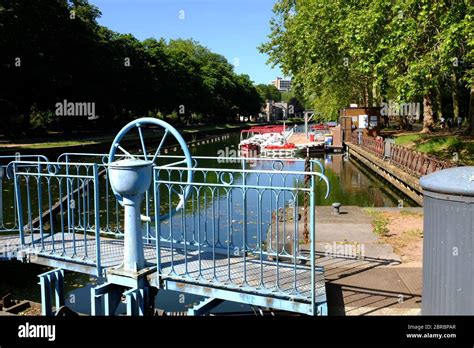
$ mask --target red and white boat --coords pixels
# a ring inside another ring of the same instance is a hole
[[[260,130],[251,129],[247,130],[242,130],[240,137],[240,142],[238,146],[240,154],[243,156],[247,156],[251,157],[259,155],[260,147],[258,140],[258,136],[261,135]]]
[[[254,156],[260,154],[265,157],[293,157],[295,154],[297,149],[295,145],[296,144],[288,143],[285,134],[285,130],[283,126],[279,125],[272,125],[268,126],[262,126],[252,127],[248,130],[243,130],[241,133],[241,140],[239,144],[239,149],[242,156]]]

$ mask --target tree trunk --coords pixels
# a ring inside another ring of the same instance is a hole
[[[364,107],[370,107],[369,93],[367,84],[365,84],[364,89]]]
[[[372,81],[372,86],[373,106],[375,107],[380,106],[381,103],[380,100],[379,90],[378,90],[375,78]]]
[[[459,116],[459,100],[458,85],[458,81],[457,77],[455,73],[453,73],[452,76],[452,91],[453,111],[453,115],[455,125]]]
[[[433,102],[433,113],[435,117],[436,118],[434,119],[439,121],[443,115],[442,112],[442,93],[441,89],[437,89],[436,92]]]
[[[472,86],[471,84],[470,97],[470,101],[469,105],[468,116],[470,119],[470,134],[473,135],[474,135],[474,83]]]
[[[426,94],[423,98],[423,126],[422,133],[427,133],[432,131],[434,127],[433,111],[432,98],[429,94]]]
[[[373,89],[373,85],[369,80],[366,85],[367,97],[367,104],[365,104],[369,107],[373,107],[374,106]]]

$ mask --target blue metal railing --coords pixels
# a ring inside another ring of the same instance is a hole
[[[100,201],[99,172],[106,169],[103,164],[87,163],[42,162],[20,161],[16,160],[10,163],[6,169],[12,173],[14,179],[16,212],[19,237],[19,248],[29,254],[41,255],[57,259],[75,262],[96,267],[98,276],[101,272],[100,227]]]
[[[92,153],[64,153],[58,157],[57,161],[67,163],[72,161],[76,162],[84,160],[91,162],[99,163],[99,177],[105,181],[100,185],[101,191],[101,200],[105,206],[101,214],[101,233],[114,237],[123,237],[123,217],[122,209],[115,197],[110,187],[109,180],[105,168],[108,161],[108,154]],[[222,163],[244,166],[248,168],[262,167],[271,170],[280,170],[284,168],[283,160],[268,158],[247,158],[200,156],[193,156],[194,167],[201,167],[208,165],[218,167],[222,166]],[[153,209],[154,185],[145,193],[145,202],[143,205],[143,215],[150,216]],[[168,166],[175,165],[183,160],[184,156],[172,155],[161,156],[161,160]],[[145,228],[144,241],[149,244],[154,240],[154,236],[152,235],[150,222],[145,222]],[[72,174],[77,173],[79,169],[77,165],[69,165],[69,170]],[[323,175],[324,173],[324,166],[318,161],[313,161]],[[303,166],[304,160],[300,159],[292,159],[292,162],[301,163]],[[138,159],[144,155],[137,155]]]
[[[49,161],[47,157],[42,155],[25,155],[18,154],[14,155],[4,155],[0,156],[0,233],[4,234],[5,233],[11,234],[12,233],[19,232],[19,227],[17,217],[16,204],[14,190],[13,178],[11,174],[8,170],[8,163],[14,160],[32,160],[45,162]]]
[[[244,160],[241,169],[201,168],[181,168],[161,166],[154,167],[155,197],[155,216],[170,216],[166,220],[154,219],[156,241],[158,274],[163,279],[174,279],[203,285],[238,289],[244,291],[283,296],[294,299],[316,301],[314,272],[316,272],[314,242],[304,245],[302,214],[306,208],[310,214],[309,240],[314,241],[315,231],[314,227],[315,185],[317,177],[329,184],[326,177],[322,174],[314,171],[317,161],[311,161],[312,171],[285,171],[283,166],[277,169],[259,170],[246,169]],[[167,210],[171,211],[178,200],[174,196],[187,189],[180,178],[188,171],[193,171],[192,197],[178,214],[167,214]],[[304,201],[309,202],[309,206],[304,206]],[[309,179],[310,186],[304,186]]]
[[[162,156],[163,163],[154,167],[154,179],[143,204],[143,240],[149,253],[148,261],[156,262],[160,279],[173,279],[190,283],[281,297],[316,304],[315,275],[317,268],[314,257],[316,188],[316,180],[324,180],[329,187],[322,164],[315,160],[310,160],[310,170],[289,170],[284,159],[193,156],[194,167],[184,167],[182,156]],[[14,191],[9,203],[15,205],[16,229],[22,250],[49,258],[95,267],[97,275],[102,275],[102,269],[120,264],[123,246],[123,213],[110,187],[106,171],[108,155],[71,153],[61,155],[56,162],[15,160],[5,167],[12,174]],[[179,206],[183,192],[191,191],[183,206]],[[291,159],[303,167],[306,160]],[[191,185],[186,181],[191,172],[194,177]],[[305,239],[304,230],[309,230],[309,243]],[[309,213],[309,223],[301,217]],[[222,168],[222,163],[230,163],[227,168]]]

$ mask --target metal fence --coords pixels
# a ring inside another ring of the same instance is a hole
[[[0,234],[9,234],[20,231],[17,216],[17,207],[14,189],[13,176],[8,166],[11,161],[18,160],[33,160],[39,162],[47,162],[49,161],[47,157],[40,155],[22,155],[19,154],[15,155],[6,155],[0,156]]]
[[[315,217],[315,182],[321,178],[329,185],[325,176],[315,171],[317,161],[310,161],[311,171],[286,171],[282,161],[272,161],[269,170],[254,170],[245,168],[247,162],[243,160],[241,169],[199,168],[183,168],[155,167],[155,216],[166,217],[156,224],[157,244],[157,261],[159,275],[164,278],[173,278],[200,284],[222,286],[253,292],[285,295],[293,298],[310,300],[316,297],[314,274],[316,268],[314,256]],[[182,178],[192,171],[194,178],[189,199],[181,211],[174,213],[180,195],[187,190]],[[304,214],[309,214],[307,244],[303,243],[305,238]]]
[[[436,158],[417,151],[412,150],[402,146],[391,144],[390,159],[391,163],[418,177],[440,170],[456,166],[455,164],[449,161]]]
[[[9,164],[8,170],[12,172],[14,183],[14,193],[20,250],[29,255],[41,255],[57,259],[70,261],[97,267],[97,272],[100,276],[101,265],[100,236],[101,231],[100,220],[100,209],[99,172],[105,169],[103,165],[91,163],[38,162],[20,161],[14,161]]]
[[[367,150],[373,154],[381,158],[384,156],[384,142],[375,138],[371,137],[363,136],[360,137],[360,141],[357,133],[352,133],[351,138],[351,142],[360,146]]]
[[[374,155],[385,160],[386,156],[392,164],[417,177],[420,177],[436,171],[456,166],[456,164],[450,161],[441,159],[401,146],[390,143],[390,147],[389,156],[386,155],[385,148],[386,142],[377,140],[371,137],[363,136],[362,135],[360,143],[357,134],[353,133],[351,138],[352,143],[360,146]]]
[[[320,161],[291,160],[301,163],[301,170],[288,170],[284,160],[259,158],[207,157],[194,157],[193,168],[183,167],[181,156],[163,156],[165,164],[154,166],[154,179],[142,206],[143,236],[146,257],[149,262],[156,263],[160,279],[177,279],[196,284],[242,290],[254,293],[284,296],[289,299],[308,301],[314,304],[319,290],[315,285],[317,278],[315,259],[315,226],[316,182],[322,180],[330,187]],[[109,185],[107,173],[107,154],[63,154],[55,162],[18,160],[12,161],[4,169],[11,174],[13,191],[7,202],[15,207],[13,217],[15,224],[9,229],[18,233],[19,245],[24,252],[56,260],[91,266],[101,276],[103,269],[119,265],[123,257],[123,211]],[[187,176],[193,173],[192,185],[187,183]],[[222,163],[230,163],[224,170]]]

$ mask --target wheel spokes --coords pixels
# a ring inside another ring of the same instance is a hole
[[[155,161],[159,158],[164,160],[165,164],[162,164],[163,167],[169,167],[173,170],[180,171],[174,167],[185,165],[182,169],[187,175],[187,181],[182,176],[181,172],[180,183],[186,186],[180,186],[180,188],[171,190],[170,193],[179,199],[177,206],[170,210],[171,215],[185,208],[187,198],[191,189],[193,174],[192,169],[195,163],[184,140],[177,130],[165,122],[158,119],[150,118],[143,118],[138,120],[132,121],[122,128],[113,141],[111,149],[109,153],[109,164],[115,160],[122,158],[129,158],[134,160],[143,159],[156,165]],[[159,146],[154,150],[148,152],[146,147],[145,136],[150,125],[162,127],[165,132],[159,132],[163,135],[159,142]],[[169,133],[174,136],[184,153],[184,158],[177,156],[164,156],[161,151],[165,145]],[[134,146],[134,151],[129,152],[124,147],[120,146],[120,142],[127,133],[134,128],[138,128],[138,132],[140,143],[137,150]],[[114,192],[121,205],[122,198]],[[121,153],[116,152],[118,148]],[[176,201],[173,197],[175,203]]]
[[[152,162],[156,162],[155,161],[158,155],[160,155],[160,151],[168,134],[168,129],[166,129],[162,139],[154,155]]]
[[[131,154],[117,143],[116,145],[115,143],[115,147],[122,151],[124,154],[134,159],[136,159],[136,157],[135,156]]]
[[[140,123],[137,123],[136,125],[138,129],[140,140],[144,157],[145,160],[148,160],[146,148],[144,141],[144,139]]]

